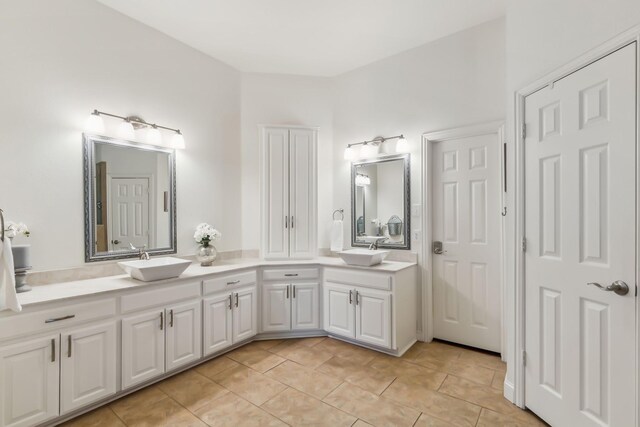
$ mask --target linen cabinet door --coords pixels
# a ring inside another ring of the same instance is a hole
[[[88,327],[82,327],[66,331],[61,337],[61,350],[60,361],[61,365],[60,404],[61,415],[113,394],[116,392],[116,363],[117,359],[116,330],[116,321],[105,323]]]
[[[354,292],[352,288],[347,286],[330,283],[324,283],[324,297],[323,301],[324,307],[324,329],[330,333],[343,336],[350,338],[355,338],[355,321]]]
[[[257,335],[257,287],[253,287],[241,289],[234,293],[233,322],[233,342],[236,343]]]
[[[319,283],[300,283],[292,285],[292,329],[296,330],[315,329],[319,328]]]
[[[289,147],[290,169],[290,206],[289,210],[290,258],[311,258],[317,255],[316,198],[316,131],[312,129],[291,129]]]
[[[276,128],[265,128],[262,135],[263,141],[261,148],[263,152],[263,187],[262,212],[263,216],[262,241],[262,258],[289,258],[289,152],[288,147],[289,133],[288,129]]]
[[[166,320],[164,314],[164,309],[158,309],[141,314],[130,316],[122,319],[122,386],[125,389],[165,373],[165,334]]]
[[[262,332],[283,331],[287,331],[291,329],[291,313],[290,284],[263,284],[262,289]]]
[[[204,299],[204,351],[205,355],[213,354],[226,348],[233,344],[232,312],[233,304],[233,293],[224,293],[209,297]]]
[[[5,426],[18,427],[35,425],[57,416],[59,412],[59,335],[55,334],[38,339],[27,341],[21,343],[0,348],[0,425]]]
[[[386,348],[391,348],[391,293],[362,288],[357,288],[355,297],[356,309],[356,340]]]
[[[201,305],[200,301],[193,301],[188,303],[184,303],[168,307],[166,310],[166,370],[169,371],[194,361],[200,358],[202,353],[201,320]]]

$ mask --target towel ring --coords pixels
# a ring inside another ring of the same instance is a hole
[[[0,228],[1,232],[0,237],[0,241],[4,242],[5,236],[5,224],[4,220],[3,211],[4,210],[0,209]]]
[[[336,209],[333,213],[332,218],[333,216],[333,220],[336,220],[336,216],[335,218],[336,213],[339,213],[341,216],[340,220],[344,220],[344,209]]]

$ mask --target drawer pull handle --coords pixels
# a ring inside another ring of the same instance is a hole
[[[240,280],[234,280],[236,281],[227,282],[226,284],[228,285],[232,285],[240,283]]]
[[[46,324],[60,321],[70,319],[75,318],[75,315],[68,315],[62,317],[49,319],[45,320],[45,322]]]
[[[70,335],[68,335],[68,358],[71,358],[72,356],[72,336]]]
[[[299,275],[296,273],[289,273],[285,274],[285,277],[296,277]]]
[[[51,340],[51,362],[55,362],[56,361],[55,354],[55,338],[54,338],[52,339]]]

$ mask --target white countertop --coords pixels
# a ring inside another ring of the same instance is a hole
[[[358,269],[377,272],[393,273],[416,265],[416,263],[407,262],[385,261],[375,266],[367,267],[348,265],[339,258],[329,257],[319,257],[314,259],[304,260],[281,260],[277,261],[254,259],[239,259],[216,261],[212,267],[202,267],[198,263],[194,263],[178,278],[149,282],[143,282],[130,278],[127,274],[53,284],[33,286],[32,291],[18,294],[18,300],[23,307],[31,305],[63,300],[73,298],[122,290],[149,287],[170,283],[179,283],[193,279],[203,279],[207,276],[249,268],[276,266],[315,265],[319,266]]]

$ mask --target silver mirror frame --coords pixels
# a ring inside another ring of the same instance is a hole
[[[96,239],[96,232],[95,191],[93,183],[96,174],[95,161],[95,142],[104,143],[150,151],[168,154],[170,189],[169,204],[170,220],[170,247],[146,250],[149,255],[158,255],[173,254],[177,253],[176,206],[176,171],[175,150],[121,139],[92,134],[83,133],[83,164],[84,186],[84,211],[85,233],[85,262],[93,262],[133,258],[139,255],[137,250],[110,252],[97,252],[94,243]]]
[[[356,228],[355,224],[356,206],[355,182],[356,174],[356,170],[358,166],[381,163],[397,160],[403,160],[404,178],[404,205],[403,231],[405,238],[403,243],[392,244],[388,243],[382,243],[377,246],[380,248],[406,250],[411,250],[410,219],[411,204],[410,177],[410,154],[405,154],[390,155],[378,157],[373,159],[360,160],[351,163],[351,247],[369,247],[368,243],[356,242]]]

